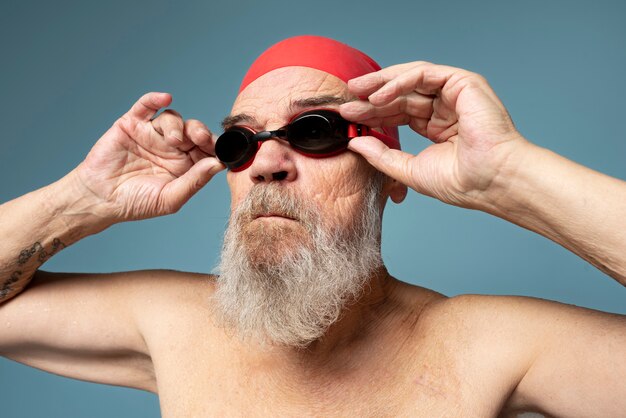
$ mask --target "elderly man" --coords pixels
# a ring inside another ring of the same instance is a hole
[[[450,298],[389,276],[379,256],[381,215],[387,198],[400,203],[409,188],[457,206],[486,211],[544,235],[582,257],[626,285],[626,184],[578,165],[526,141],[516,130],[504,107],[482,76],[459,69],[417,61],[380,70],[368,56],[334,40],[308,36],[288,39],[267,50],[249,70],[219,139],[197,120],[185,120],[172,109],[155,114],[172,101],[167,93],[147,93],[103,135],[83,162],[60,181],[0,206],[1,255],[0,354],[50,372],[88,381],[132,387],[158,393],[164,417],[249,416],[365,416],[478,417],[514,416],[524,410],[565,417],[613,417],[626,416],[626,317],[523,297],[465,296]],[[49,273],[37,269],[58,250],[116,223],[173,213],[225,166],[232,195],[232,213],[224,243],[219,277],[170,271],[146,271],[100,275]],[[406,125],[435,143],[416,156],[399,151],[395,126]],[[30,282],[28,290],[14,298]]]

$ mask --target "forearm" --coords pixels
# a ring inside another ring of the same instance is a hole
[[[101,231],[111,224],[110,220],[98,212],[93,200],[85,196],[77,185],[72,172],[59,181],[6,203],[0,206],[0,237],[2,244],[0,248],[0,302],[6,301],[20,292],[28,283],[37,269],[47,260],[62,249],[87,236]]]
[[[510,162],[487,193],[483,209],[495,215],[538,233],[558,243],[581,257],[626,286],[626,182],[589,169],[536,145],[528,144],[520,153],[520,157],[511,157]]]

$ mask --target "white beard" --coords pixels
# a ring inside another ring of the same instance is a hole
[[[350,225],[341,229],[325,226],[317,207],[297,196],[289,189],[276,183],[255,186],[241,204],[233,212],[226,231],[213,304],[218,321],[222,326],[235,330],[241,338],[252,338],[263,343],[304,347],[323,336],[330,326],[338,320],[345,307],[362,296],[369,278],[382,266],[380,251],[381,204],[380,197],[384,176],[377,172],[365,191],[361,209],[356,212],[361,215]],[[297,221],[254,220],[257,215],[268,213],[282,215]]]

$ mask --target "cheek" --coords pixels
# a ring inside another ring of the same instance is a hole
[[[352,218],[363,199],[363,194],[369,174],[367,169],[357,156],[351,153],[347,153],[333,158],[309,160],[306,168],[301,166],[299,177],[303,184],[307,185],[305,192],[319,205],[326,215],[335,219]]]

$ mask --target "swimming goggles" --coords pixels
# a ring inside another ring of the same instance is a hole
[[[315,109],[296,115],[287,125],[277,130],[257,132],[246,126],[235,126],[228,129],[216,140],[215,151],[217,158],[232,171],[241,171],[251,165],[254,158],[263,141],[273,138],[283,139],[287,140],[293,149],[304,155],[317,158],[333,156],[346,150],[349,140],[359,136],[374,136],[391,148],[399,149],[399,141],[395,138],[375,131],[367,126],[350,122],[342,118],[337,111],[325,109]]]

